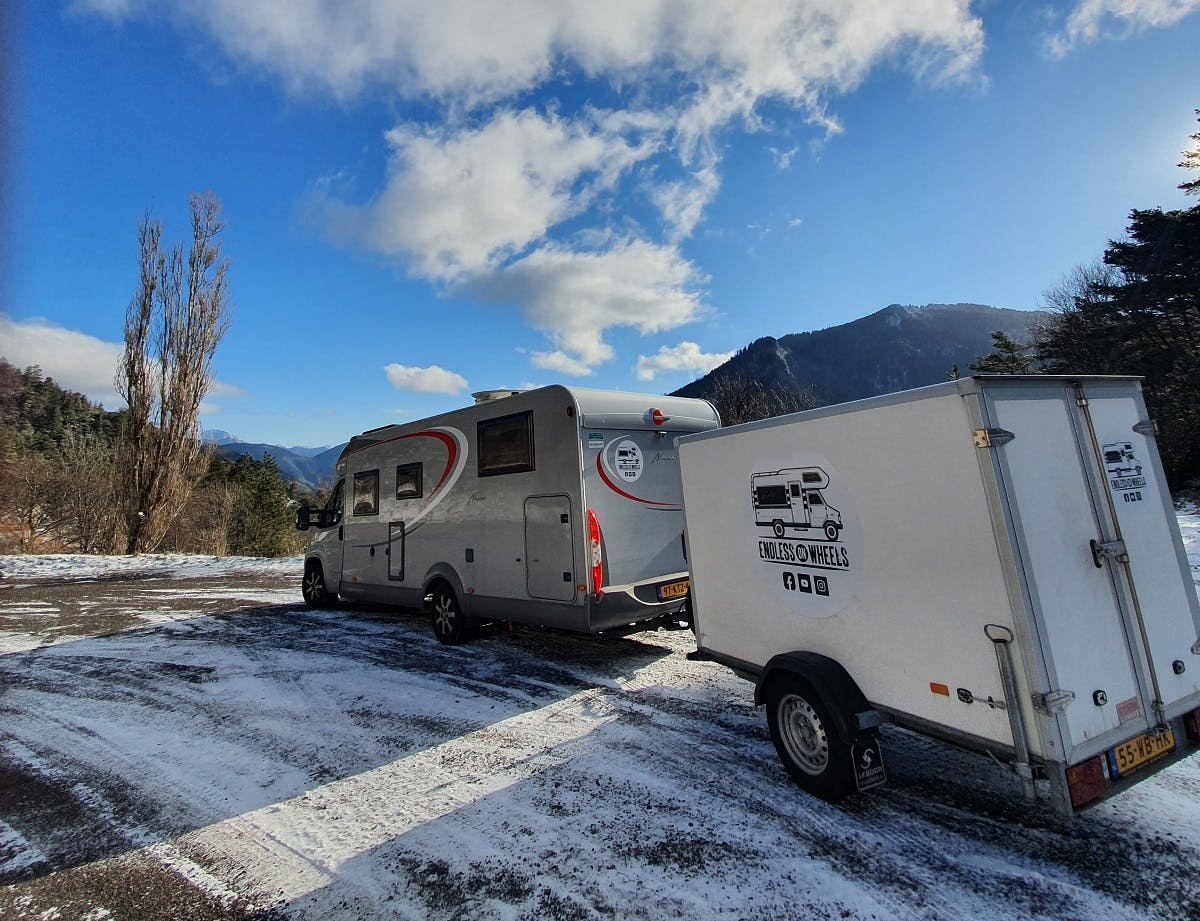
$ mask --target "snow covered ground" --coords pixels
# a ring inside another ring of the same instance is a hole
[[[525,630],[485,632],[465,647],[440,647],[421,615],[351,606],[311,612],[298,603],[299,562],[166,558],[0,557],[0,918],[238,917],[335,918],[931,918],[1200,917],[1200,758],[1187,759],[1067,823],[1025,806],[1010,779],[986,761],[885,726],[889,786],[834,808],[788,783],[747,684],[716,664],[688,661],[691,633],[643,633],[621,640]],[[1179,517],[1193,571],[1200,579],[1200,513],[1191,508]]]

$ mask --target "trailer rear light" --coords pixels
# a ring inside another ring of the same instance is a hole
[[[598,520],[593,510],[587,509],[587,521],[589,541],[592,592],[598,599],[603,597],[603,561],[602,538]]]
[[[1200,741],[1200,709],[1186,713],[1183,717],[1183,721],[1187,738],[1193,741]]]
[[[1077,809],[1104,796],[1107,789],[1107,781],[1101,756],[1096,756],[1066,770],[1067,784],[1072,807]]]

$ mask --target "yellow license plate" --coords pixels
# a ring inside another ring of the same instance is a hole
[[[1149,733],[1116,746],[1107,753],[1111,772],[1115,779],[1137,770],[1153,760],[1174,750],[1175,740],[1172,732],[1169,730],[1161,734]]]
[[[675,599],[686,596],[690,584],[689,580],[685,579],[676,582],[668,583],[658,587],[657,591],[659,600],[663,601]]]

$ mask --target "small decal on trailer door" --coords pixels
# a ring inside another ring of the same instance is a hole
[[[1132,442],[1116,442],[1104,443],[1102,451],[1109,488],[1126,503],[1143,501],[1143,491],[1147,484],[1142,463],[1137,457]]]

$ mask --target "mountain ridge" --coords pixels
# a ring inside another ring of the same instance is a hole
[[[819,404],[839,403],[944,381],[955,366],[966,376],[969,365],[992,350],[992,332],[1001,331],[1017,341],[1030,342],[1035,325],[1047,314],[969,303],[916,305],[893,304],[859,319],[823,329],[755,339],[726,362],[700,378],[673,392],[672,396],[709,397],[720,379],[747,378],[769,386],[809,395]]]

